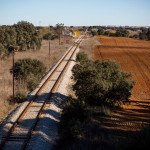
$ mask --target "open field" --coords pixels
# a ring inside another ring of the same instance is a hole
[[[49,42],[44,40],[42,41],[42,45],[40,50],[34,51],[30,50],[23,52],[17,52],[15,55],[15,62],[20,59],[26,58],[37,59],[43,62],[47,68],[47,71],[56,63],[65,52],[72,44],[73,42],[72,38],[69,38],[68,36],[69,42],[69,44],[65,44],[65,38],[61,38],[61,45],[59,45],[59,43],[58,39],[51,41],[51,52],[49,57]],[[12,57],[11,57],[5,60],[0,60],[0,108],[1,106],[0,113],[0,122],[5,117],[6,117],[9,112],[17,106],[9,103],[8,100],[12,94],[12,76],[10,73],[10,69],[12,66]],[[26,88],[25,90],[25,85],[20,84],[19,87],[15,86],[15,91],[23,89],[23,90],[28,92]],[[15,80],[15,84],[16,86],[16,82]]]
[[[148,41],[135,40],[127,38],[116,37],[112,37],[98,36],[98,39],[101,44],[101,45],[96,46],[95,45],[93,58],[96,59],[105,60],[110,59],[114,60],[118,63],[119,63],[123,71],[130,72],[133,74],[133,78],[136,82],[136,84],[133,89],[133,94],[130,99],[132,101],[129,105],[127,104],[123,106],[123,110],[116,111],[116,113],[112,116],[114,117],[104,117],[104,119],[100,119],[101,124],[105,130],[107,130],[109,134],[115,136],[115,139],[125,138],[127,136],[131,136],[134,132],[139,130],[144,126],[150,125],[150,60],[149,62],[150,54],[150,42]]]
[[[134,88],[133,96],[131,98],[131,103],[123,105],[123,109],[112,110],[106,107],[94,107],[88,108],[89,116],[90,120],[82,125],[83,131],[81,131],[81,138],[76,141],[72,143],[68,149],[74,150],[77,149],[85,149],[89,150],[94,149],[98,149],[115,150],[118,145],[122,140],[126,140],[139,131],[144,127],[150,124],[150,103],[149,86],[145,83],[149,82],[143,77],[145,73],[144,70],[148,70],[147,77],[149,72],[149,65],[148,58],[150,54],[149,52],[150,42],[143,41],[126,38],[122,38],[108,37],[100,36],[100,38],[90,37],[84,39],[80,46],[80,51],[87,53],[90,58],[98,59],[102,60],[111,59],[116,60],[121,66],[124,71],[131,72],[133,73],[134,77],[133,77],[136,82],[140,82]],[[140,72],[139,65],[143,69],[143,72]],[[117,43],[120,47],[116,46],[116,44],[112,41],[117,41]],[[58,149],[63,148],[64,142],[62,144]],[[141,59],[142,59],[147,66],[143,65]],[[128,44],[131,48],[128,47],[126,41],[130,44]],[[136,40],[138,43],[138,49],[136,44]],[[142,43],[146,43],[146,48]],[[105,43],[104,42],[108,44],[105,45],[100,45]],[[139,81],[139,77],[143,79]],[[111,42],[109,44],[109,38]],[[134,44],[132,45],[132,40]],[[146,57],[145,59],[142,57]],[[65,150],[68,148],[64,148]]]
[[[98,36],[98,39],[103,46],[126,46],[131,47],[129,46],[133,47],[137,47],[150,48],[150,41],[137,40],[129,38],[119,37],[114,37],[102,36]]]
[[[150,60],[149,62],[150,54],[150,42],[148,41],[135,40],[127,38],[107,37],[102,36],[98,37],[99,40],[102,45],[96,46],[94,50],[94,59],[98,59],[105,60],[110,59],[114,60],[120,64],[122,69],[127,72],[131,72],[133,74],[133,78],[136,82],[136,84],[133,90],[133,96],[134,98],[143,99],[150,99]]]

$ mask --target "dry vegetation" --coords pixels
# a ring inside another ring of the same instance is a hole
[[[90,37],[85,37],[81,43],[79,47],[81,52],[84,52],[89,55],[88,56],[91,60],[93,57],[93,50],[95,46],[100,44],[97,39],[96,37],[92,37],[88,36]]]
[[[37,59],[43,62],[47,68],[47,71],[56,63],[67,49],[72,45],[73,41],[73,39],[69,37],[67,37],[69,40],[69,44],[66,44],[65,41],[67,39],[62,37],[61,40],[61,44],[59,47],[59,43],[58,39],[56,40],[51,41],[51,54],[49,58],[49,42],[44,40],[42,42],[42,46],[40,50],[38,51],[33,51],[31,50],[23,52],[17,52],[15,55],[15,62],[20,59],[26,58]],[[16,104],[9,103],[8,99],[12,96],[12,76],[10,73],[10,69],[12,66],[12,57],[9,58],[5,60],[1,60],[0,63],[0,104],[1,109],[0,110],[0,123],[7,115],[10,112],[18,105]],[[25,89],[26,86],[22,83],[20,84],[15,81],[15,91],[19,90],[23,90],[28,92],[27,89]]]

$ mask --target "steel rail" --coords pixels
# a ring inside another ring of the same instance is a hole
[[[71,55],[69,59],[61,72],[52,88],[50,91],[48,96],[46,100],[43,104],[38,114],[36,119],[35,120],[34,124],[33,125],[29,131],[28,136],[23,146],[22,145],[22,150],[26,150],[25,149],[30,139],[33,132],[34,131],[40,117],[47,103],[50,99],[53,94],[54,91],[61,78],[61,77],[65,71],[67,67],[69,64],[69,63],[78,47],[81,41],[77,44],[77,45],[75,49]]]
[[[13,132],[16,127],[19,123],[29,108],[40,93],[40,92],[46,84],[50,78],[52,78],[53,75],[58,68],[62,63],[67,56],[71,51],[75,45],[77,43],[79,43],[77,42],[81,40],[79,38],[78,41],[74,43],[72,47],[68,51],[63,58],[59,63],[55,69],[54,69],[50,75],[42,85],[36,93],[32,100],[30,101],[19,116],[15,122],[9,130],[5,138],[0,144],[0,150],[2,149],[7,142],[9,138]]]

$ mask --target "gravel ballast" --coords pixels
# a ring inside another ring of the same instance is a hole
[[[29,145],[28,143],[27,149],[51,149],[57,136],[57,127],[58,123],[60,120],[61,112],[64,101],[68,95],[69,94],[68,91],[69,84],[71,83],[71,69],[75,63],[76,62],[72,60],[75,59],[75,54],[68,66],[65,73],[64,73],[60,83],[59,83],[55,92],[50,100],[46,106],[41,116],[34,132],[31,139]],[[0,141],[1,143],[2,136],[6,136],[7,132],[11,127],[16,120],[27,105],[30,102],[28,101],[27,101],[23,103],[8,116],[1,125],[0,130]],[[38,90],[38,88],[36,89],[28,95],[28,98],[30,101]],[[53,67],[46,76],[42,80],[40,86],[46,80],[49,75],[54,69],[56,67]],[[37,106],[41,103],[35,103],[37,108]],[[40,102],[44,101],[43,100],[42,98]],[[79,49],[77,49],[76,53],[77,53]],[[59,62],[55,65],[57,66],[57,65]],[[18,131],[20,130],[18,127]],[[14,143],[14,145],[16,141],[17,142],[16,140]],[[44,90],[43,93],[45,92]],[[11,149],[11,144],[10,147]]]
[[[77,52],[78,54],[79,49],[78,48],[68,67],[63,76],[61,81],[58,86],[58,87],[46,107],[42,115],[34,133],[32,136],[32,139],[31,139],[29,144],[28,145],[27,150],[44,150],[42,149],[47,150],[53,149],[52,148],[58,133],[58,129],[57,127],[60,120],[62,107],[65,100],[68,95],[69,95],[70,85],[72,83],[72,79],[71,78],[72,74],[71,70],[74,65],[75,65],[75,60],[74,62]]]

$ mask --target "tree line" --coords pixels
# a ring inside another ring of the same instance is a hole
[[[142,27],[137,28],[133,27],[113,27],[97,26],[91,26],[87,28],[89,32],[92,36],[99,35],[113,36],[118,37],[127,37],[137,39],[146,40],[150,40],[150,28]],[[137,33],[135,33],[132,35],[130,35],[130,31],[131,32],[134,31],[136,32],[137,30]]]
[[[40,34],[39,32],[33,24],[25,21],[22,21],[15,24],[12,26],[0,26],[0,58],[4,58],[10,55],[10,51],[9,51],[10,46],[18,46],[18,50],[21,51],[32,49],[36,50],[40,49],[41,45],[42,37],[41,39]]]

